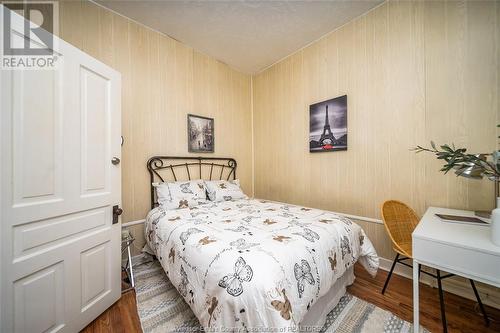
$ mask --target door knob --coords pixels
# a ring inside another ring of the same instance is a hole
[[[114,165],[118,165],[121,161],[118,157],[113,157],[111,161],[112,164]]]
[[[123,213],[123,209],[121,209],[118,205],[114,205],[116,206],[113,206],[113,210],[112,211],[113,215],[113,219],[112,224],[114,224],[118,223],[118,217]]]

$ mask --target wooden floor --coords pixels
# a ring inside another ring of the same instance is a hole
[[[355,296],[392,312],[407,321],[412,321],[412,281],[394,274],[384,296],[379,294],[388,273],[380,269],[376,278],[371,278],[365,270],[357,265],[355,270],[356,280],[354,284],[348,288],[348,292]],[[452,294],[445,293],[446,312],[448,324],[448,332],[479,333],[500,332],[500,311],[489,307],[486,308],[491,321],[489,328],[484,326],[483,320],[478,311],[476,303]],[[137,312],[134,291],[130,291],[122,295],[122,298],[82,331],[86,333],[117,332],[141,332],[140,324]],[[438,290],[422,284],[420,290],[420,300],[421,324],[432,332],[442,332],[440,313]]]
[[[361,266],[356,265],[355,273],[356,280],[354,284],[348,288],[348,292],[355,296],[392,312],[406,321],[413,322],[412,293],[412,280],[393,274],[384,296],[380,292],[387,276],[387,271],[380,270],[374,280]],[[491,323],[489,327],[485,327],[476,302],[445,292],[445,299],[446,317],[448,324],[448,332],[479,333],[500,332],[500,310],[489,307],[485,308]],[[420,324],[432,332],[442,332],[439,297],[438,290],[420,283]]]
[[[118,301],[95,320],[82,330],[82,332],[89,333],[93,332],[97,333],[104,332],[142,332],[136,306],[135,292],[132,290],[123,294],[120,300]]]

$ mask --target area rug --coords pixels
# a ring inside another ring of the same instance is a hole
[[[203,332],[202,328],[189,306],[183,299],[170,282],[158,261],[156,260],[134,265],[135,285],[138,312],[142,328],[144,333],[185,332]],[[347,293],[340,301],[338,305],[328,314],[326,322],[320,332],[357,333],[400,333],[413,332],[413,326],[391,313]],[[422,328],[420,332],[428,332]]]

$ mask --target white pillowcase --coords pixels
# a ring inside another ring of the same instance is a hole
[[[182,208],[193,207],[198,205],[207,203],[206,190],[205,185],[203,180],[193,180],[191,181],[179,181],[175,182],[152,184],[155,186],[158,203],[164,208],[169,210]]]
[[[212,201],[218,202],[219,201],[228,201],[230,200],[248,198],[241,189],[240,185],[239,180],[234,180],[230,181],[224,180],[215,180],[213,181],[205,181],[205,186],[208,194],[208,198]]]

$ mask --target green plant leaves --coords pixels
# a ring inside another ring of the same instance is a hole
[[[435,143],[431,140],[431,149],[419,146],[411,150],[417,153],[424,152],[429,152],[434,154],[438,160],[444,160],[445,163],[440,170],[441,172],[446,173],[455,168],[457,176],[461,175],[466,170],[471,167],[475,167],[480,168],[482,175],[487,177],[490,179],[500,179],[500,151],[496,151],[491,154],[493,157],[493,162],[491,162],[481,158],[474,154],[468,154],[466,148],[455,148],[454,144],[450,145],[446,144],[441,145],[439,150]]]

